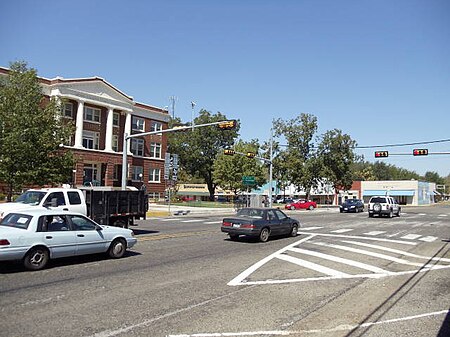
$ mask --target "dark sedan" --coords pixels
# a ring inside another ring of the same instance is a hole
[[[357,199],[347,199],[347,200],[343,202],[340,206],[340,212],[355,212],[355,213],[364,211],[364,204],[361,200]]]
[[[228,233],[231,239],[235,240],[241,235],[256,237],[262,242],[268,241],[269,237],[283,235],[294,237],[296,236],[300,225],[298,221],[287,216],[280,209],[262,208],[243,208],[238,211],[235,217],[224,218],[221,228],[222,232]]]

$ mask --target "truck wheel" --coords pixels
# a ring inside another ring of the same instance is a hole
[[[31,270],[39,270],[45,267],[49,259],[49,253],[47,249],[43,247],[35,247],[30,250],[25,256],[23,260],[23,264],[26,269]]]
[[[128,225],[127,221],[126,221],[122,219],[118,219],[113,222],[113,226],[118,227],[124,228],[128,228]]]
[[[123,239],[115,239],[111,244],[108,250],[108,255],[112,258],[122,258],[126,251],[126,241]]]

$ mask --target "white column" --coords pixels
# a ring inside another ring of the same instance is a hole
[[[108,107],[108,111],[106,127],[105,146],[105,151],[113,152],[112,151],[112,146],[113,126],[113,109],[112,107]]]
[[[124,129],[124,134],[132,135],[131,134],[131,113],[127,112],[126,115],[126,117]],[[129,140],[128,143],[127,150],[126,148],[127,153],[131,154],[131,140]]]
[[[78,105],[76,121],[75,141],[75,145],[74,146],[78,148],[82,148],[83,147],[82,142],[83,133],[84,113],[84,101],[80,100],[78,100]]]

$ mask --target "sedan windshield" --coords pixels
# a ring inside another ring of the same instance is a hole
[[[45,192],[37,191],[27,191],[18,197],[15,201],[16,202],[33,205],[38,205],[43,198],[46,194]]]
[[[0,222],[0,226],[15,227],[13,228],[27,229],[32,217],[24,214],[11,213],[7,215],[6,215],[4,219]]]
[[[262,219],[263,217],[263,211],[258,209],[244,208],[242,209],[241,209],[237,212],[237,216],[245,216],[249,217]]]

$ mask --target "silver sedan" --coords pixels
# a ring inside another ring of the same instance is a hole
[[[0,261],[21,261],[28,270],[38,270],[44,268],[50,259],[80,255],[106,253],[112,258],[121,258],[125,253],[127,248],[133,247],[137,241],[132,230],[122,228],[99,225],[85,216],[77,213],[64,212],[45,209],[38,209],[34,210],[20,211],[7,214],[0,222]]]

